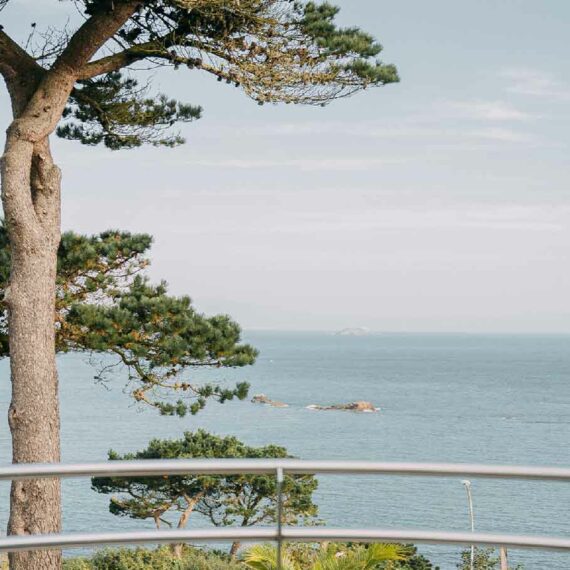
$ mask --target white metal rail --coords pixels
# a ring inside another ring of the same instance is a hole
[[[276,474],[279,468],[288,474],[333,474],[384,475],[442,477],[504,478],[508,479],[570,481],[570,468],[510,466],[470,464],[349,461],[314,461],[291,459],[274,460],[254,459],[190,459],[186,460],[157,460],[113,461],[94,463],[70,464],[19,464],[0,467],[0,480],[17,480],[55,477],[59,478],[101,476],[152,476],[190,474]]]
[[[237,475],[242,474],[273,474],[277,477],[279,504],[281,496],[279,487],[284,475],[315,474],[388,475],[433,477],[494,478],[545,481],[570,482],[570,469],[557,467],[534,467],[436,463],[400,463],[349,461],[335,461],[211,459],[192,459],[188,460],[148,460],[77,464],[22,464],[0,467],[0,481],[45,478],[136,476],[153,476],[195,474]],[[514,548],[532,548],[570,552],[570,537],[532,536],[484,533],[377,529],[301,528],[282,527],[279,516],[276,528],[237,528],[100,533],[82,533],[1,537],[0,552],[110,545],[191,542],[228,542],[236,540],[244,542],[277,542],[279,552],[283,542],[292,541],[311,542],[337,541],[425,543],[455,545],[484,545]]]

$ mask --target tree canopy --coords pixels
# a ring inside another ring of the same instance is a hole
[[[148,253],[153,239],[148,235],[117,231],[107,231],[94,236],[86,236],[68,232],[63,235],[58,254],[56,310],[54,321],[57,350],[61,352],[77,351],[104,354],[96,379],[106,381],[117,367],[127,367],[130,389],[135,400],[155,407],[164,415],[196,413],[205,406],[207,399],[212,398],[221,401],[247,397],[248,385],[241,382],[231,389],[218,384],[197,384],[187,377],[195,368],[243,367],[255,361],[257,351],[248,344],[240,344],[241,328],[226,315],[206,317],[195,310],[189,297],[175,297],[168,294],[166,282],[153,286],[143,274],[149,264]],[[4,225],[0,223],[0,299],[7,285],[10,251]],[[0,357],[9,356],[6,306],[0,301]],[[177,400],[172,399],[175,394],[181,395]]]
[[[8,307],[12,395],[9,414],[14,462],[56,462],[60,459],[58,385],[55,349],[85,349],[113,353],[133,374],[133,396],[168,413],[196,412],[211,395],[221,400],[244,395],[244,386],[228,391],[214,385],[198,387],[180,377],[186,367],[238,365],[253,361],[255,351],[238,344],[240,330],[229,318],[207,318],[197,314],[186,297],[168,298],[165,285],[153,286],[135,274],[126,288],[111,286],[102,303],[85,301],[62,310],[54,307],[54,298],[65,297],[56,281],[56,262],[61,233],[61,174],[51,155],[50,138],[56,129],[59,135],[88,145],[103,144],[113,150],[149,144],[173,146],[184,141],[173,125],[200,117],[201,109],[151,90],[149,68],[165,66],[205,73],[238,88],[261,105],[280,102],[322,105],[370,87],[398,81],[397,69],[378,60],[382,47],[372,36],[356,27],[339,27],[335,21],[338,9],[329,4],[302,0],[71,0],[56,4],[70,12],[51,28],[46,21],[32,22],[32,34],[20,46],[13,30],[0,27],[0,68],[10,99],[13,120],[8,128],[0,174],[2,181],[2,202],[11,251],[9,288],[4,285],[3,308]],[[8,533],[13,534],[54,533],[61,529],[60,488],[55,480],[13,482]],[[61,554],[56,551],[10,553],[12,570],[55,570],[61,567]],[[173,390],[191,398],[165,402],[159,392]],[[80,290],[92,279],[81,276],[72,289]],[[1,345],[7,355],[3,313]],[[0,9],[10,9],[11,0],[0,0]]]
[[[57,132],[59,136],[89,145],[103,144],[112,149],[137,147],[144,143],[173,146],[184,142],[184,138],[170,129],[175,123],[193,121],[201,116],[201,107],[179,102],[163,94],[153,94],[148,83],[141,84],[130,72],[140,70],[140,65],[167,66],[210,74],[219,81],[239,88],[259,104],[284,103],[323,105],[369,87],[397,82],[399,78],[395,65],[382,63],[378,58],[383,46],[369,34],[356,27],[339,27],[335,21],[340,9],[326,2],[278,0],[72,0],[87,19],[84,27],[104,27],[109,20],[109,38],[99,40],[99,57],[83,62],[65,108]],[[27,63],[39,75],[62,59],[79,33],[72,35],[66,28],[41,30],[34,22],[33,32],[27,42],[35,65]],[[10,38],[0,32],[0,47],[11,48]]]
[[[178,527],[184,527],[191,513],[195,511],[204,514],[216,525],[221,526],[233,524],[244,526],[275,522],[277,515],[277,489],[275,476],[263,475],[207,475],[179,475],[164,477],[136,477],[92,478],[92,487],[96,492],[112,495],[109,507],[111,513],[136,519],[153,519],[158,528],[162,522],[169,524],[168,515],[178,513]],[[109,460],[174,459],[203,458],[290,458],[285,448],[274,445],[255,447],[248,446],[232,436],[215,436],[201,429],[195,432],[186,432],[181,440],[153,440],[145,450],[121,455],[113,451],[109,452]],[[319,483],[313,475],[286,476],[282,487],[283,521],[289,524],[309,522],[317,515],[317,507],[311,498]]]

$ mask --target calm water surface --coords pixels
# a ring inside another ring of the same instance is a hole
[[[253,394],[262,392],[291,406],[283,410],[245,403],[210,404],[198,417],[162,418],[151,410],[139,410],[122,390],[125,378],[118,377],[106,387],[93,382],[94,371],[83,355],[68,355],[60,358],[62,409],[63,457],[66,462],[104,460],[109,447],[121,452],[141,449],[152,437],[178,438],[184,431],[202,427],[220,434],[233,434],[254,445],[278,442],[300,458],[472,462],[507,464],[570,466],[570,336],[442,335],[375,335],[364,337],[342,337],[319,333],[251,333],[246,338],[262,351],[255,367],[236,371],[199,372],[195,377],[216,380],[250,380]],[[465,491],[458,479],[322,476],[317,498],[322,518],[331,526],[435,528],[447,530],[465,530],[469,528]],[[477,530],[570,536],[570,484],[474,480],[473,486]],[[87,479],[64,482],[64,530],[81,531],[151,528],[152,524],[114,517],[107,511],[107,499],[92,492]],[[513,550],[510,561],[524,563],[527,570],[570,569],[570,555]],[[310,411],[306,405],[345,402],[360,399],[370,400],[382,409],[378,414]],[[455,569],[459,549],[443,547],[422,547],[422,551],[445,570]],[[0,362],[0,415],[5,419],[9,397],[7,362]],[[0,425],[0,463],[10,462],[8,427],[4,419]],[[8,485],[0,486],[0,524],[5,528],[8,500]],[[207,522],[196,517],[192,524],[207,527]]]

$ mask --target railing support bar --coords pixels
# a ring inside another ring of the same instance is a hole
[[[530,536],[461,532],[452,532],[399,529],[349,529],[302,527],[284,527],[282,531],[282,541],[287,542],[387,542],[416,543],[450,545],[470,545],[512,548],[526,548],[570,552],[570,538],[541,536]],[[29,550],[106,546],[145,544],[167,544],[185,542],[197,543],[212,542],[230,542],[234,540],[245,542],[275,542],[279,539],[275,528],[225,528],[185,530],[144,531],[13,536],[0,537],[0,552],[31,551]]]
[[[282,467],[278,467],[276,471],[277,501],[277,570],[282,570],[283,558],[282,560],[283,537],[282,531],[283,519],[283,493],[284,471]]]

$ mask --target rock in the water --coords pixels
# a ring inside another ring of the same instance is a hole
[[[351,403],[343,404],[337,404],[329,406],[310,405],[308,408],[311,409],[328,411],[332,410],[341,411],[368,412],[376,412],[379,410],[371,402],[365,401],[356,401]]]
[[[370,330],[364,327],[353,327],[349,328],[346,328],[333,333],[337,336],[366,336],[370,334]]]
[[[369,412],[373,412],[377,411],[376,407],[370,402],[366,401],[358,401],[351,403],[347,404],[344,409],[355,411],[364,412],[368,411]]]
[[[264,394],[260,394],[254,396],[251,401],[251,402],[255,403],[268,405],[274,407],[280,407],[278,408],[288,407],[288,404],[281,402],[272,400]]]

